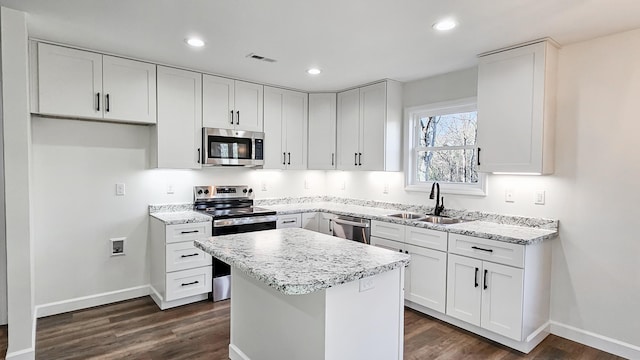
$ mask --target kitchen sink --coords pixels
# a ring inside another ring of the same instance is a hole
[[[417,219],[417,221],[424,222],[429,222],[429,223],[445,225],[454,224],[460,223],[466,221],[464,220],[455,218],[451,218],[439,216],[427,216],[420,219]]]
[[[386,215],[389,217],[407,220],[412,220],[423,219],[427,216],[423,214],[413,213],[396,213],[398,214],[394,214]]]

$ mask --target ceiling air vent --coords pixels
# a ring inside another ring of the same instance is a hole
[[[265,57],[254,53],[251,53],[246,56],[246,57],[252,59],[268,62],[272,63],[277,61],[277,60]]]

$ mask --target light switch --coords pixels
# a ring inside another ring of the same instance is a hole
[[[538,205],[544,205],[545,203],[545,191],[543,190],[538,190],[537,192],[536,190],[535,196],[534,203]]]
[[[116,183],[116,195],[119,196],[124,196],[125,194],[125,184],[123,183]]]

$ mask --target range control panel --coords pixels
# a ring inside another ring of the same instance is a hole
[[[194,186],[194,199],[197,200],[212,199],[235,198],[253,198],[253,189],[252,189],[245,185],[241,185],[237,186]]]

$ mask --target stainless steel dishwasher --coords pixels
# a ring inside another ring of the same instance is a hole
[[[366,219],[344,216],[340,216],[331,220],[333,223],[333,234],[334,236],[359,242],[367,244],[370,244],[370,220]]]

